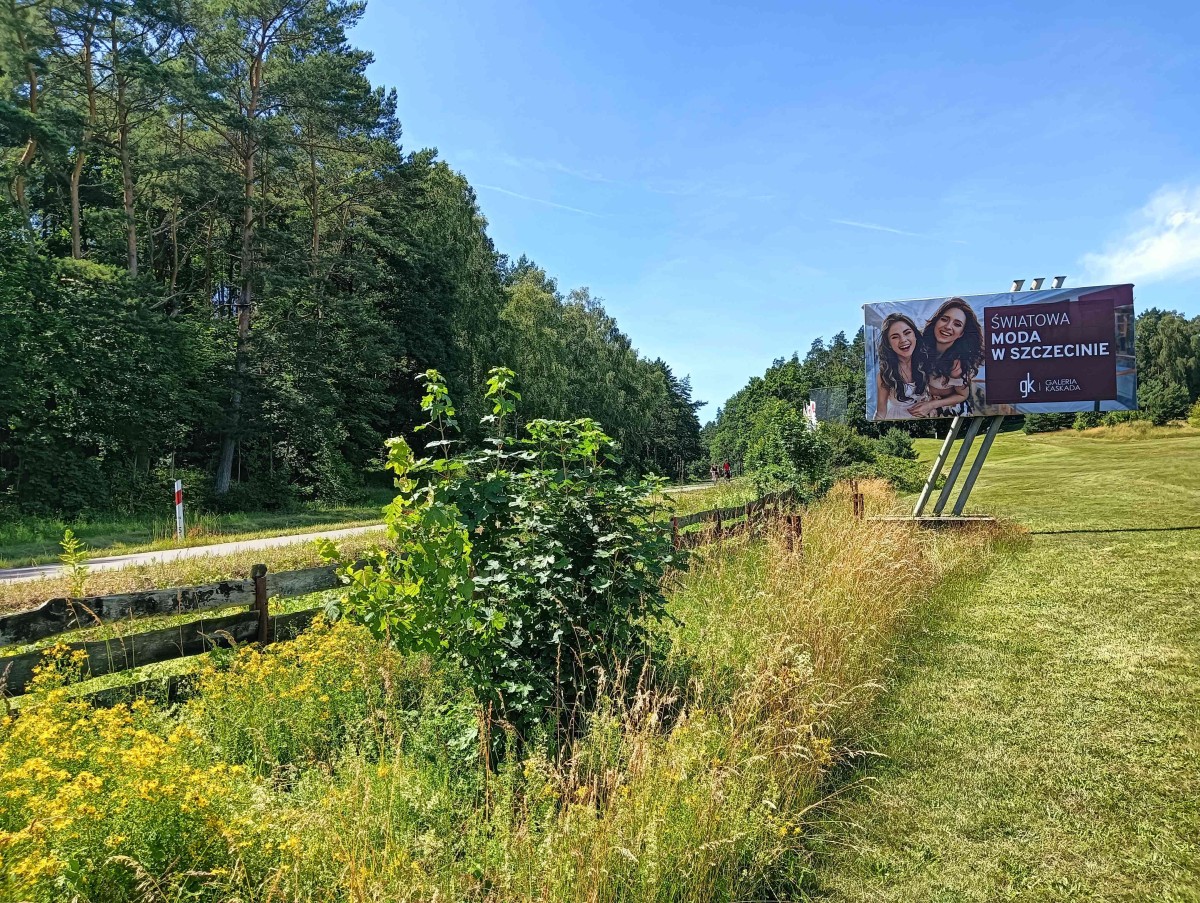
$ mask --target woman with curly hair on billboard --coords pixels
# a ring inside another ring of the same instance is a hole
[[[962,298],[954,297],[942,304],[926,325],[921,337],[921,346],[926,359],[928,400],[919,402],[909,409],[914,416],[950,416],[970,413],[971,382],[984,361],[984,334],[976,314]]]
[[[914,321],[904,314],[893,313],[884,320],[880,330],[881,334],[878,352],[879,366],[878,375],[876,420],[912,419],[911,407],[918,402],[928,400],[926,389],[925,355],[921,347],[921,334]]]

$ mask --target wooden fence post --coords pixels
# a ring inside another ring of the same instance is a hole
[[[718,542],[722,539],[722,521],[720,511],[717,511],[715,515],[715,537]]]
[[[678,523],[678,517],[674,516],[671,519],[672,540],[674,549],[679,549],[680,545],[680,537]]]
[[[794,540],[792,523],[794,515],[785,515],[784,525],[785,529],[786,547],[789,553],[794,552]]]
[[[258,615],[258,643],[265,645],[271,641],[270,632],[270,621],[266,580],[267,568],[265,564],[256,564],[251,567],[251,576],[254,583],[255,599],[254,608]]]
[[[803,551],[803,534],[802,515],[793,515],[793,524],[795,540],[796,550]]]
[[[865,513],[865,496],[860,492],[857,479],[852,479],[851,483],[853,510],[854,517],[861,519]]]

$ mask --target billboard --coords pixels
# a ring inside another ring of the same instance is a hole
[[[865,328],[867,419],[877,421],[964,416],[1127,410],[1136,409],[1136,371],[1134,355],[1133,285],[1123,284],[864,304]]]

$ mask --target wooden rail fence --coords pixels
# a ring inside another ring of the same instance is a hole
[[[88,675],[95,677],[247,642],[268,643],[295,634],[307,626],[321,609],[316,607],[271,617],[268,599],[291,598],[341,586],[332,566],[269,574],[265,565],[255,564],[248,579],[223,581],[207,585],[88,597],[52,599],[33,609],[0,616],[0,694],[17,695],[24,693],[46,650],[41,648],[6,656],[4,647],[23,646],[75,630],[131,622],[151,616],[172,616],[247,604],[245,611],[127,635],[67,643],[69,649],[86,653]],[[672,537],[677,547],[693,547],[721,539],[733,533],[750,530],[774,517],[785,524],[789,551],[802,544],[802,526],[794,492],[773,493],[748,503],[671,518]],[[701,530],[686,529],[701,524]]]
[[[788,535],[791,541],[800,532],[800,517],[792,513],[796,505],[796,494],[792,489],[782,492],[769,494],[743,505],[713,509],[671,518],[673,540],[677,547],[692,547],[723,538],[727,533],[752,529],[772,518],[784,519],[789,526]],[[689,531],[685,529],[698,524],[707,526],[708,530]]]
[[[212,648],[247,642],[269,643],[277,635],[293,634],[308,625],[320,609],[312,608],[275,617],[270,616],[268,598],[290,598],[340,586],[332,566],[269,574],[265,565],[254,565],[249,579],[225,581],[203,586],[154,590],[95,597],[49,600],[36,608],[0,617],[0,686],[9,696],[24,693],[46,649],[39,649],[4,657],[5,646],[24,645],[74,630],[131,621],[149,616],[178,615],[249,603],[247,611],[133,634],[67,644],[71,651],[81,650],[87,655],[87,672],[93,677],[205,652]]]

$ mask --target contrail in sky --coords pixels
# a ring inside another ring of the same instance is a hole
[[[832,219],[832,223],[869,230],[885,232],[899,235],[944,241],[960,244],[966,244],[965,241],[941,238],[937,236],[912,232],[872,223],[837,219]]]
[[[593,217],[600,218],[601,214],[543,199],[522,194],[497,186],[486,184],[478,184],[478,187],[498,192],[516,198]]]

